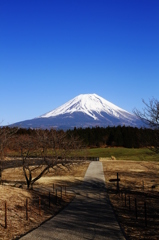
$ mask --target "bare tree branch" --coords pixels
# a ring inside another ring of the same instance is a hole
[[[149,127],[154,130],[153,133],[153,139],[151,139],[151,144],[153,141],[153,146],[148,142],[147,141],[148,148],[157,153],[159,153],[159,102],[157,99],[153,98],[152,99],[151,98],[147,104],[144,100],[142,100],[145,106],[142,112],[136,109],[135,108],[134,112],[136,115],[138,117]],[[148,138],[146,139],[144,139],[144,141],[148,140]]]
[[[23,162],[23,171],[28,189],[33,188],[34,183],[39,179],[46,173],[51,169],[59,168],[64,170],[65,168],[70,169],[73,161],[70,161],[70,153],[73,153],[76,148],[77,150],[80,146],[80,141],[76,138],[67,134],[63,131],[56,131],[52,129],[50,131],[46,130],[36,130],[35,135],[33,136],[28,134],[16,136],[14,143],[14,148],[21,151],[21,155]],[[34,158],[37,164],[33,166],[31,162]]]

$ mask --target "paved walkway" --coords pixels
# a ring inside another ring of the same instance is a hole
[[[116,240],[125,239],[116,220],[113,212],[107,195],[105,189],[105,180],[103,172],[103,167],[101,162],[91,162],[89,166],[85,175],[84,182],[78,189],[76,192],[76,197],[72,203],[67,206],[64,210],[50,220],[45,223],[35,230],[21,238],[21,240],[43,240],[47,239],[60,240],[82,240],[86,239],[99,240],[106,240],[104,239]]]

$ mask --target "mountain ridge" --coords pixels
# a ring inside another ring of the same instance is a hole
[[[31,120],[27,120],[13,124],[15,126],[20,126],[26,128],[46,128],[67,129],[71,129],[75,127],[93,127],[97,126],[102,127],[124,125],[126,126],[141,127],[142,125],[141,121],[134,115],[119,107],[101,97],[96,94],[80,94],[74,98],[59,107],[40,116]]]

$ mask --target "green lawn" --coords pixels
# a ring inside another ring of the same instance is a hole
[[[84,150],[84,151],[85,152],[81,151],[77,153],[79,156],[83,156],[83,154],[85,154],[90,157],[102,157],[111,158],[111,156],[113,156],[118,160],[139,160],[154,161],[158,161],[159,159],[159,154],[157,154],[146,148],[137,149],[131,148],[124,148],[120,147],[118,148],[96,148]]]
[[[114,147],[110,147],[106,148],[97,148],[78,150],[74,151],[68,155],[74,157],[74,156],[85,157],[85,156],[90,157],[98,157],[111,158],[111,156],[113,156],[118,160],[135,160],[140,161],[144,160],[149,161],[159,161],[159,154],[157,154],[146,148],[142,148],[138,149],[137,148],[133,148]],[[14,156],[18,156],[21,154],[19,153],[14,153],[16,152],[8,154],[11,158],[14,154]],[[48,150],[48,155],[51,155],[51,151]],[[59,155],[60,157],[60,152]]]

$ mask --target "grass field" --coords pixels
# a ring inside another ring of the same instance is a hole
[[[79,156],[83,156],[83,154],[86,154],[86,156],[91,157],[99,157],[106,158],[110,159],[113,155],[116,159],[117,160],[129,160],[138,161],[136,160],[143,161],[158,161],[159,159],[159,155],[153,152],[147,148],[139,148],[141,149],[133,148],[126,148],[120,147],[116,148],[111,147],[113,148],[96,148],[84,150],[84,152],[82,151],[77,152],[78,157]]]
[[[111,159],[112,156],[114,156],[116,160],[124,160],[143,161],[158,161],[159,159],[159,155],[155,153],[147,148],[132,148],[114,147],[108,147],[106,148],[90,148],[77,150],[70,153],[69,152],[69,156],[74,157],[98,157]],[[9,158],[16,157],[20,157],[20,153],[16,152],[8,152],[8,156]],[[50,153],[52,152],[48,150],[48,155],[52,154]],[[60,157],[60,152],[59,155]]]

